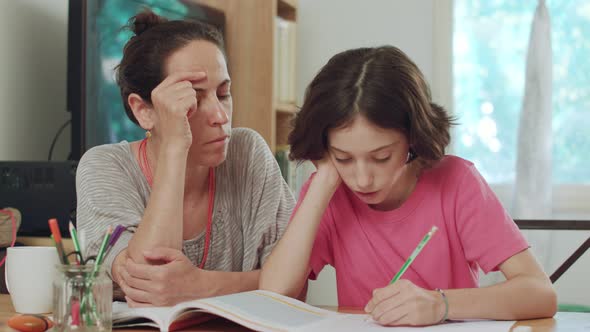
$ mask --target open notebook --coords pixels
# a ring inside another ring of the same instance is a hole
[[[257,290],[247,292],[184,302],[171,307],[129,308],[125,302],[114,302],[113,307],[113,327],[150,326],[158,328],[162,331],[174,331],[206,321],[216,316],[220,316],[254,330],[261,331],[292,331],[310,326],[321,321],[341,316],[341,314],[311,306],[291,298],[267,291]]]
[[[383,327],[367,319],[368,315],[357,315],[343,314],[314,307],[303,302],[268,291],[258,290],[185,302],[170,307],[130,308],[123,302],[114,302],[113,307],[113,327],[150,326],[158,328],[162,331],[173,331],[178,330],[201,323],[217,316],[223,317],[251,329],[258,331],[391,331],[392,328]],[[483,322],[455,323],[428,327],[427,330],[462,331],[484,330],[489,331],[508,331],[513,322],[481,321]],[[393,331],[415,331],[415,328],[394,328]]]

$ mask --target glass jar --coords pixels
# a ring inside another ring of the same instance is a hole
[[[56,274],[53,285],[53,315],[56,331],[112,331],[112,307],[113,289],[112,282],[102,267],[94,271],[94,265],[56,265]]]

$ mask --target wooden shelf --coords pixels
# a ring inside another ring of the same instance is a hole
[[[280,6],[286,6],[292,9],[292,10],[296,10],[297,8],[297,0],[278,0],[279,7]]]
[[[276,146],[284,145],[288,145],[288,137],[293,128],[293,121],[296,113],[288,112],[279,112],[277,109],[276,120]]]
[[[297,4],[297,0],[278,0],[277,7],[277,15],[285,19],[294,21],[296,20]]]
[[[299,110],[299,109],[296,105],[289,103],[277,103],[275,107],[276,112],[279,113],[292,114],[296,114]]]

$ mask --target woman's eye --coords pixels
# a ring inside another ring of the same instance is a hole
[[[231,96],[231,94],[226,94],[222,95],[218,95],[218,98],[221,100],[225,100],[230,98]]]
[[[335,159],[338,163],[342,163],[343,164],[351,161],[353,159],[349,158],[335,158]]]
[[[207,95],[204,91],[200,90],[200,92],[198,89],[196,96],[198,103],[202,102],[201,101],[206,99]]]
[[[379,158],[375,158],[374,160],[379,163],[383,163],[389,161],[391,157],[392,156],[386,156],[388,157]]]

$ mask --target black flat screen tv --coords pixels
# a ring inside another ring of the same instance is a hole
[[[78,160],[87,149],[97,145],[140,139],[144,135],[143,131],[126,117],[119,90],[116,84],[114,67],[120,62],[124,45],[132,35],[131,30],[121,28],[128,23],[128,19],[147,7],[169,19],[192,19],[206,22],[215,26],[224,32],[225,18],[223,12],[198,4],[198,1],[182,0],[69,0],[67,90],[67,108],[71,115],[71,160]]]

